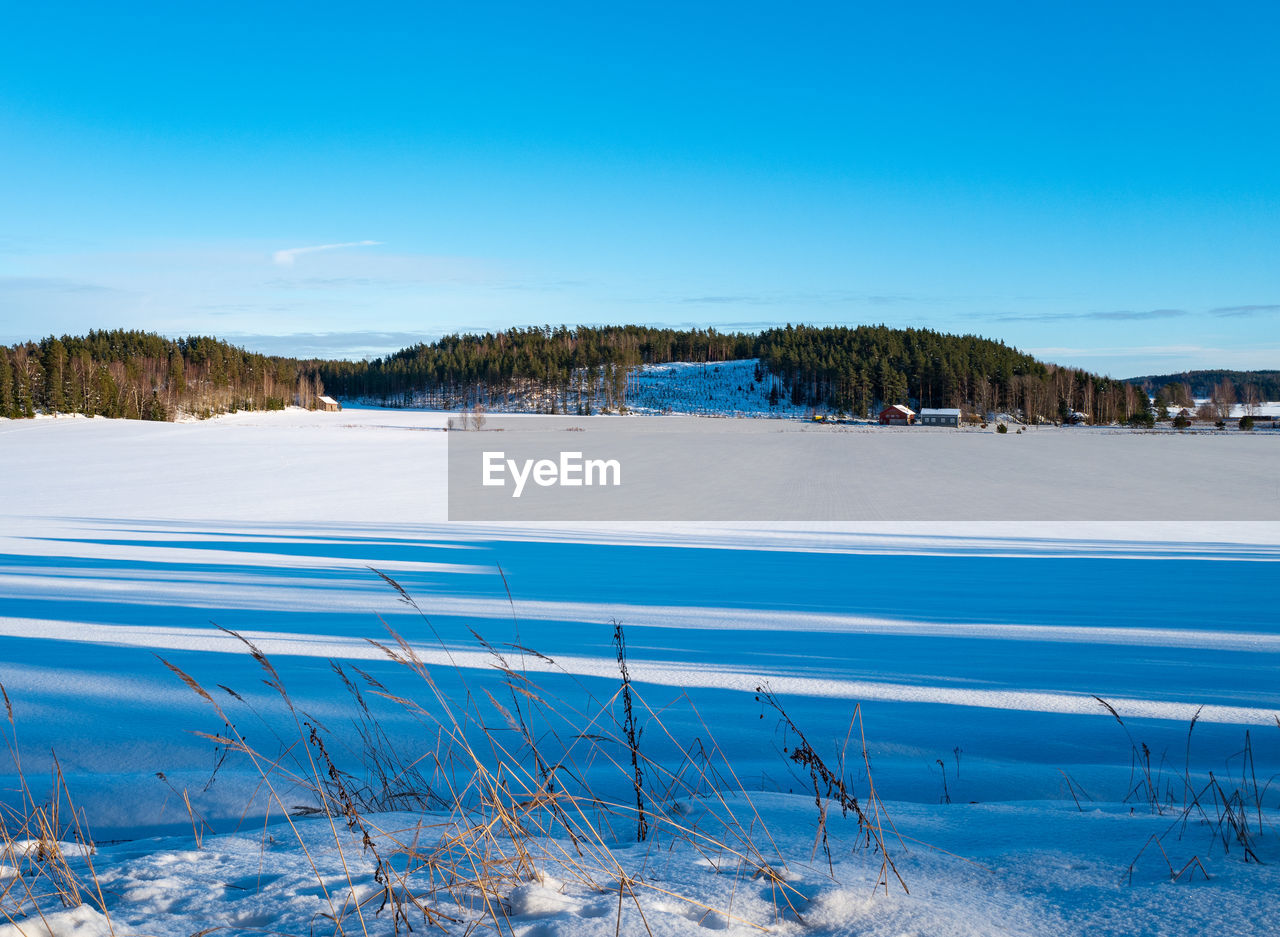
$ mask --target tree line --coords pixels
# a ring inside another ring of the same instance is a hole
[[[629,374],[641,365],[669,362],[707,363],[758,358],[757,381],[769,374],[773,399],[865,417],[887,404],[1018,413],[1027,421],[1081,418],[1106,424],[1149,413],[1150,400],[1140,386],[1042,362],[1003,343],[981,337],[883,326],[817,327],[788,325],[754,334],[701,329],[681,330],[638,326],[518,328],[485,334],[455,334],[369,361],[304,360],[256,354],[207,336],[173,340],[137,331],[96,331],[82,337],[62,336],[0,348],[0,415],[18,417],[48,411],[140,419],[173,419],[182,414],[206,416],[243,409],[278,409],[290,404],[309,406],[324,392],[386,405],[450,409],[482,407],[552,413],[625,411]]]
[[[761,364],[782,379],[794,403],[821,406],[863,417],[872,415],[878,407],[895,404],[919,407],[960,408],[980,415],[994,411],[1019,412],[1026,421],[1085,419],[1101,423],[1119,422],[1149,411],[1150,401],[1140,388],[1081,370],[1046,364],[1001,342],[972,335],[957,336],[924,329],[894,329],[882,325],[851,328],[791,326],[769,330],[758,336]]]
[[[899,403],[920,407],[957,407],[981,413],[996,410],[1019,412],[1029,421],[1079,418],[1115,423],[1149,411],[1150,400],[1138,386],[1085,372],[1046,364],[1003,343],[980,337],[883,326],[817,327],[787,325],[755,334],[624,326],[598,328],[536,327],[476,335],[453,335],[368,362],[315,362],[323,383],[335,393],[389,405],[453,408],[482,407],[582,413],[626,408],[627,372],[639,365],[666,362],[710,362],[759,358],[758,380],[772,374],[777,387],[770,399],[789,394],[791,402],[866,417],[883,405]]]
[[[1280,371],[1272,370],[1245,371],[1233,370],[1199,370],[1171,374],[1136,377],[1129,380],[1153,396],[1162,396],[1170,406],[1194,407],[1193,398],[1211,398],[1232,393],[1239,402],[1280,400]]]
[[[148,420],[171,420],[182,414],[204,417],[244,409],[282,409],[291,403],[311,404],[324,388],[311,367],[290,359],[256,354],[211,337],[197,336],[174,340],[139,331],[92,331],[84,336],[50,336],[40,341],[0,347],[0,417],[32,417],[38,412]]]
[[[339,396],[360,398],[385,405],[422,406],[445,409],[479,407],[524,409],[550,413],[565,412],[587,413],[625,408],[627,376],[638,365],[666,362],[714,362],[755,357],[757,337],[740,333],[723,333],[713,329],[678,330],[637,326],[582,327],[546,326],[505,330],[495,333],[450,335],[431,343],[422,343],[372,361],[312,361],[323,384]]]
[[[1240,404],[1250,424],[1260,412],[1262,403],[1274,398],[1274,388],[1265,382],[1255,383],[1247,380],[1240,384],[1230,376],[1234,373],[1247,375],[1251,372],[1199,372],[1203,374],[1222,375],[1218,381],[1207,388],[1200,382],[1193,386],[1189,381],[1176,381],[1165,384],[1156,390],[1153,403],[1159,419],[1174,419],[1178,425],[1186,425],[1190,419],[1219,422],[1229,419],[1236,405]]]

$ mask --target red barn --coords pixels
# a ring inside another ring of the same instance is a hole
[[[912,425],[915,421],[915,412],[903,405],[891,405],[882,410],[879,417],[880,425]]]

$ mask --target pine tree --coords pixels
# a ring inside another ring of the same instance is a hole
[[[44,379],[42,402],[46,410],[53,412],[65,412],[67,408],[64,393],[64,373],[67,357],[65,346],[57,339],[51,337],[42,344],[42,360]]]
[[[18,416],[15,404],[12,369],[9,362],[8,350],[0,346],[0,417],[11,418]]]
[[[35,406],[33,385],[35,380],[36,368],[35,363],[26,349],[20,349],[15,370],[15,386],[16,406],[20,416],[26,418],[35,418]]]

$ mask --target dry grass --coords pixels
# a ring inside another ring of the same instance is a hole
[[[35,796],[23,770],[13,710],[7,691],[0,685],[7,725],[5,739],[18,779],[17,802],[0,803],[0,914],[7,922],[34,917],[42,922],[51,911],[87,904],[106,914],[106,902],[94,868],[94,847],[85,818],[76,810],[56,753],[52,754],[51,790],[47,799]],[[115,933],[107,913],[108,927]]]
[[[828,863],[828,868],[834,872],[828,836],[827,813],[829,803],[838,806],[843,816],[854,815],[864,845],[882,859],[877,886],[888,890],[890,875],[896,880],[905,893],[908,889],[892,858],[888,840],[893,839],[903,845],[877,793],[873,779],[860,706],[856,706],[844,748],[840,753],[836,769],[832,770],[784,709],[779,699],[766,684],[756,688],[756,699],[776,712],[785,734],[791,737],[783,750],[791,762],[806,770],[818,813],[815,848],[820,844]],[[865,804],[859,802],[848,781],[846,768],[848,748],[855,726],[859,732],[860,758],[868,783]],[[891,833],[886,837],[886,825]]]
[[[696,739],[678,739],[646,696],[630,679],[623,626],[613,623],[620,681],[611,695],[599,698],[549,658],[518,642],[496,646],[473,632],[499,679],[472,684],[413,597],[395,579],[377,572],[404,604],[413,609],[451,663],[448,693],[409,641],[388,626],[385,640],[370,642],[395,668],[396,685],[352,664],[330,664],[349,701],[350,726],[337,733],[296,703],[271,660],[249,640],[234,632],[282,708],[268,718],[232,687],[203,683],[171,661],[160,660],[211,711],[221,728],[196,733],[215,744],[215,775],[231,762],[256,774],[261,807],[290,833],[317,881],[325,910],[310,932],[352,935],[390,928],[396,934],[426,927],[468,934],[483,930],[514,935],[512,894],[523,885],[551,879],[616,902],[616,930],[649,931],[644,909],[655,900],[683,908],[690,918],[763,930],[781,919],[801,920],[806,905],[757,806],[690,698],[680,698],[681,718],[697,726]],[[66,808],[70,798],[59,773],[54,798],[41,806],[24,786],[22,806],[11,809],[4,828],[5,861],[25,871],[7,882],[21,891],[4,905],[11,918],[87,901],[105,911],[88,850],[73,859],[63,853],[68,834],[88,842],[81,817]],[[855,712],[844,749],[832,759],[820,756],[767,688],[760,689],[786,732],[800,740],[789,759],[811,779],[817,811],[815,838],[831,863],[828,814],[832,805],[858,819],[856,846],[879,856],[879,886],[902,880],[890,855],[891,826],[872,783],[860,712]],[[660,865],[679,851],[691,851],[730,882],[719,892],[735,896],[750,884],[772,897],[772,920],[756,920],[733,906],[714,907],[665,883]],[[845,756],[856,726],[868,790],[859,797],[845,774]],[[529,662],[575,685],[574,703],[552,695],[530,675]],[[169,784],[187,811],[197,849],[210,829],[184,788]],[[377,713],[386,707],[418,727],[406,743],[403,731],[388,731]],[[342,863],[338,881],[322,872],[321,850]],[[270,748],[251,742],[237,724],[247,718]],[[42,844],[34,853],[19,853],[27,838]],[[358,887],[371,867],[375,888]],[[650,748],[677,756],[649,757]],[[318,841],[316,821],[328,832]]]
[[[394,666],[383,678],[352,664],[330,663],[334,677],[346,695],[349,725],[336,732],[296,703],[271,660],[251,641],[234,632],[280,706],[265,714],[232,687],[204,684],[169,660],[162,663],[209,709],[222,728],[198,733],[216,746],[212,780],[227,765],[252,768],[262,800],[253,806],[288,831],[311,870],[325,906],[308,933],[346,935],[437,929],[454,933],[517,933],[512,895],[524,885],[554,880],[616,903],[616,933],[650,931],[644,910],[658,903],[682,907],[691,919],[764,931],[782,919],[803,921],[806,903],[747,787],[688,695],[657,710],[631,678],[623,626],[613,622],[619,682],[608,697],[597,696],[548,657],[520,643],[517,618],[514,643],[496,646],[472,631],[498,678],[473,685],[416,601],[398,582],[378,572],[403,603],[414,610],[449,662],[448,692],[411,643],[388,625],[385,640],[369,642]],[[1142,857],[1160,856],[1172,882],[1209,876],[1204,859],[1217,849],[1255,863],[1267,820],[1262,803],[1271,783],[1257,778],[1250,735],[1222,772],[1192,779],[1192,738],[1199,715],[1190,721],[1181,773],[1135,738],[1114,707],[1099,698],[1129,741],[1131,765],[1126,801],[1172,819],[1167,829],[1147,839],[1129,867],[1130,882]],[[76,808],[55,755],[48,798],[35,795],[23,772],[12,705],[0,686],[8,724],[6,739],[20,783],[16,798],[0,811],[0,915],[9,921],[40,920],[53,911],[88,904],[111,920],[85,819]],[[813,851],[833,877],[832,808],[857,824],[856,846],[880,864],[875,888],[907,887],[894,856],[905,847],[876,792],[860,706],[854,710],[844,742],[828,752],[811,741],[768,685],[760,685],[755,698],[775,719],[787,770],[812,792],[815,810]],[[694,853],[727,881],[728,900],[715,907],[664,883],[662,864],[678,852]],[[197,850],[211,829],[186,790],[161,777],[185,807]],[[772,902],[771,917],[734,908],[738,893],[763,885]],[[1174,860],[1173,844],[1197,829],[1209,831],[1209,850]],[[408,742],[377,715],[387,709],[417,727]],[[679,739],[669,727],[673,705],[696,737]],[[1093,798],[1064,771],[1063,782],[1076,804]],[[549,684],[568,680],[576,703],[550,693]],[[322,850],[341,864],[336,880],[318,854]],[[247,717],[255,722],[254,745],[236,724]],[[556,677],[539,682],[530,671]]]
[[[1245,863],[1259,863],[1258,842],[1269,827],[1263,801],[1273,778],[1259,785],[1253,753],[1251,732],[1246,729],[1242,748],[1228,759],[1223,778],[1210,769],[1204,782],[1192,776],[1192,737],[1202,711],[1198,709],[1188,725],[1181,776],[1170,770],[1163,754],[1153,769],[1151,749],[1144,743],[1137,742],[1114,707],[1101,698],[1095,697],[1125,731],[1131,750],[1130,788],[1125,803],[1144,803],[1154,814],[1173,817],[1167,829],[1149,837],[1128,867],[1128,880],[1132,882],[1138,862],[1152,847],[1161,855],[1172,882],[1191,880],[1197,871],[1206,879],[1210,877],[1198,851],[1179,866],[1171,858],[1166,847],[1172,840],[1182,841],[1195,832],[1208,833],[1205,858],[1218,849],[1226,856],[1235,851]],[[1231,777],[1232,763],[1238,762],[1238,776]]]

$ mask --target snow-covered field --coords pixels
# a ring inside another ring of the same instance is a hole
[[[1247,414],[1259,417],[1275,418],[1280,417],[1280,402],[1271,401],[1262,403],[1251,408],[1241,404],[1232,405],[1231,418],[1237,419]]]
[[[66,844],[69,867],[96,873],[95,910],[47,903],[49,927],[29,919],[0,934],[348,933],[393,933],[393,907],[378,911],[389,868],[415,896],[429,892],[429,875],[412,859],[465,820],[440,798],[361,811],[358,825],[281,811],[317,802],[280,773],[322,757],[299,724],[320,726],[334,762],[363,780],[358,711],[330,660],[360,687],[390,746],[434,785],[468,776],[466,761],[438,765],[442,711],[482,714],[458,731],[527,761],[529,751],[507,717],[540,725],[534,744],[574,765],[573,780],[622,805],[596,841],[498,831],[463,858],[492,872],[491,928],[520,935],[690,933],[697,927],[788,934],[1273,934],[1280,931],[1278,805],[1280,662],[1280,524],[1273,522],[1068,523],[664,524],[511,527],[446,523],[444,414],[348,410],[339,414],[248,414],[182,425],[63,419],[0,423],[0,668],[28,781],[44,801],[54,749],[71,795],[100,845],[87,860]],[[875,890],[883,858],[826,797],[829,859],[822,843],[806,751],[756,687],[767,685],[817,754],[871,807],[860,730],[887,818],[878,829],[905,884]],[[654,838],[639,845],[624,811],[634,799],[629,751],[617,744],[622,709],[612,621],[624,624]],[[1276,493],[1234,490],[1233,479],[1274,466],[1274,439],[1172,439],[1223,456],[1222,504]],[[274,796],[246,756],[226,749],[236,733],[281,765]],[[365,640],[388,641],[384,622],[406,638],[431,682]],[[23,894],[17,845],[0,859],[6,909]],[[1159,437],[1060,432],[1098,444],[1169,445]],[[216,624],[250,639],[275,668],[276,678]],[[208,691],[218,711],[157,658],[162,657]],[[418,604],[421,616],[369,567],[393,577]],[[1011,486],[1053,485],[1053,478],[1013,478]],[[473,789],[457,798],[491,817]],[[463,882],[452,893],[465,902],[482,893]],[[435,909],[468,918],[439,894]],[[284,685],[295,712],[264,678]],[[881,433],[877,446],[912,436]]]

